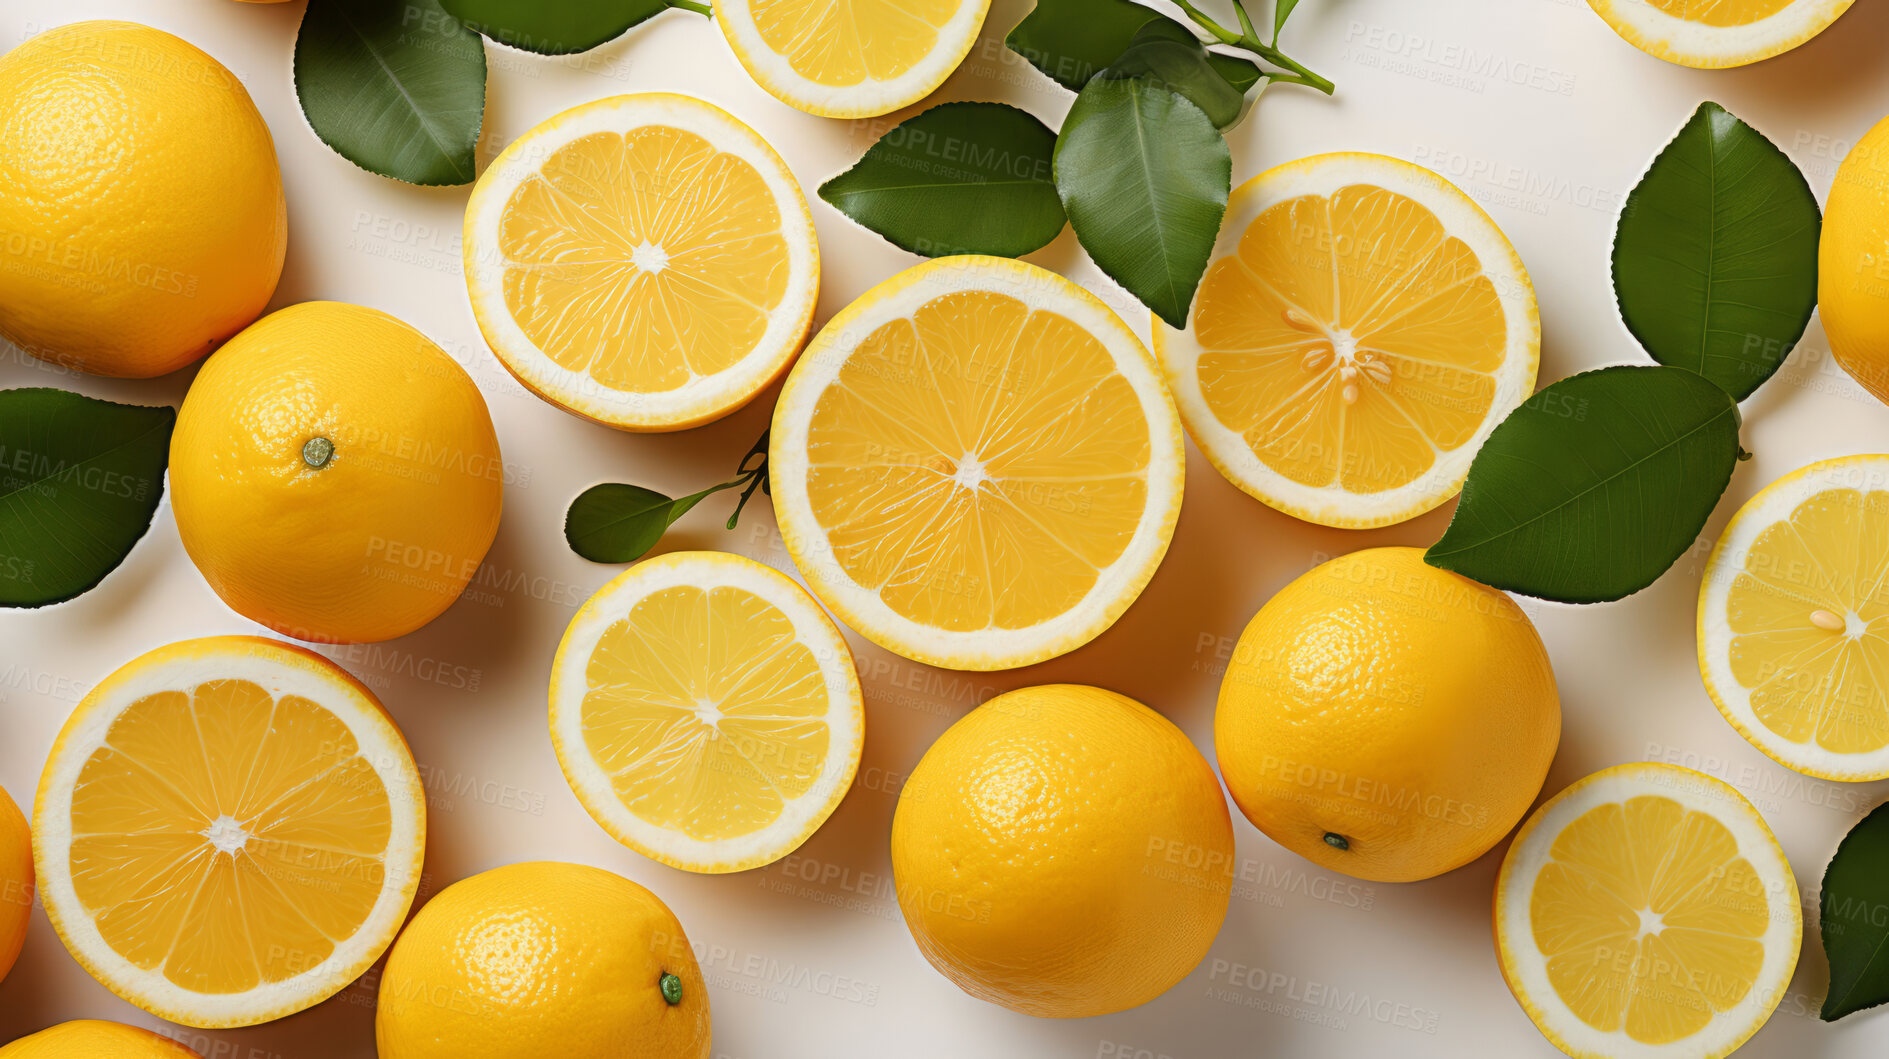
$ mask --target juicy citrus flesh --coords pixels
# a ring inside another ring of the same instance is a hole
[[[889,81],[912,69],[938,45],[940,33],[960,9],[961,0],[749,0],[754,24],[768,47],[785,58],[797,73],[824,86],[850,86],[869,80]]]
[[[1243,235],[1236,255],[1216,261],[1203,283],[1197,331],[1203,351],[1198,367],[1203,392],[1219,421],[1240,433],[1263,463],[1296,482],[1369,494],[1405,484],[1432,468],[1439,453],[1465,445],[1489,413],[1507,343],[1507,320],[1493,284],[1468,246],[1448,233],[1430,210],[1386,188],[1355,184],[1328,196],[1306,195],[1268,208]]]
[[[750,560],[720,553],[680,552],[645,561],[600,590],[574,618],[553,666],[551,728],[561,767],[587,811],[618,840],[662,862],[689,870],[721,872],[760,866],[792,851],[827,818],[849,787],[862,746],[863,713],[856,675],[843,637],[803,590],[785,576]]]
[[[35,828],[42,873],[70,884],[70,905],[61,886],[43,890],[62,938],[97,975],[92,938],[141,978],[141,986],[106,972],[105,984],[165,1017],[195,1025],[245,1025],[306,1007],[343,986],[380,952],[362,953],[360,967],[337,969],[327,963],[344,946],[358,946],[372,919],[386,920],[383,947],[399,922],[385,906],[390,890],[412,898],[419,860],[417,775],[405,748],[366,691],[326,660],[272,641],[226,636],[163,647],[121,669],[81,706],[56,745],[43,784],[53,784],[56,770],[71,781],[59,794],[43,788]],[[238,1014],[216,1004],[213,1016],[167,1010],[157,992],[191,1001],[246,993],[268,1007]],[[363,699],[386,726],[370,744],[335,708],[340,698]],[[158,688],[125,701],[91,748],[84,747],[94,714],[125,685]],[[240,659],[243,676],[197,679],[193,675],[225,667],[222,658]],[[407,790],[392,794],[382,774],[398,776]],[[318,692],[312,697],[283,687],[285,680]]]
[[[1548,974],[1560,999],[1588,1025],[1606,1032],[1622,1031],[1633,1040],[1661,1045],[1697,1033],[1716,1013],[1732,1009],[1750,990],[1763,963],[1763,937],[1770,918],[1764,887],[1727,828],[1711,816],[1685,807],[1667,797],[1642,796],[1589,809],[1559,833],[1529,899],[1533,939],[1547,961]]]
[[[1788,6],[1792,0],[1648,0],[1653,7],[1673,17],[1712,26],[1732,26],[1745,25],[1773,15]]]
[[[779,204],[755,167],[685,129],[653,124],[621,133],[592,133],[561,147],[512,194],[501,216],[497,247],[504,257],[504,304],[542,354],[564,368],[585,373],[601,387],[619,391],[664,392],[729,368],[755,349],[788,291],[788,251]]]
[[[587,751],[611,774],[613,787],[625,806],[644,821],[707,841],[749,834],[778,819],[787,803],[806,794],[825,766],[831,733],[826,719],[831,706],[820,665],[781,610],[755,594],[738,588],[678,586],[645,597],[605,632],[588,663],[582,727]]]
[[[1235,843],[1224,797],[1210,766],[1182,732],[1155,711],[1116,693],[1086,686],[1052,685],[1015,690],[992,699],[953,724],[926,752],[902,790],[893,824],[891,852],[898,901],[915,943],[935,968],[972,996],[1038,1017],[1074,1018],[1125,1010],[1157,997],[1192,972],[1212,944],[1227,911]]]
[[[1810,742],[1839,753],[1873,752],[1889,744],[1889,687],[1879,682],[1877,674],[1889,675],[1889,598],[1884,595],[1889,567],[1889,490],[1829,489],[1804,500],[1782,521],[1763,531],[1750,548],[1729,592],[1727,617],[1734,635],[1730,647],[1731,668],[1740,685],[1749,690],[1752,709],[1766,728],[1789,742]]]
[[[199,1052],[148,1030],[119,1023],[100,1020],[74,1020],[60,1024],[0,1046],[0,1059],[202,1059]]]
[[[299,640],[371,643],[407,634],[433,620],[455,602],[476,573],[497,531],[503,500],[504,468],[496,433],[482,395],[464,370],[425,335],[385,313],[344,303],[308,302],[278,310],[244,330],[206,361],[186,397],[172,438],[170,474],[178,531],[193,562],[222,599],[242,615]],[[316,439],[328,445],[311,464]]]
[[[591,866],[556,862],[523,862],[497,868],[455,882],[429,901],[412,920],[390,952],[379,986],[375,1033],[380,1059],[540,1059],[545,1056],[620,1056],[624,1059],[708,1059],[711,1038],[709,992],[681,923],[655,894],[628,879]],[[664,975],[674,975],[678,1001],[672,1005],[662,992]]]
[[[1063,315],[1031,308],[1014,296],[977,291],[941,295],[861,341],[815,407],[808,437],[809,495],[844,572],[902,616],[956,630],[1027,627],[1064,613],[1090,592],[1100,574],[1126,551],[1147,501],[1152,441],[1136,394],[1099,341]]]
[[[0,272],[0,333],[33,355],[99,374],[140,378],[166,374],[196,360],[262,313],[274,290],[285,260],[287,223],[280,173],[269,129],[239,80],[215,59],[174,35],[126,21],[85,21],[45,30],[0,57],[0,180],[10,191],[0,198],[0,229],[12,236],[11,266]]]

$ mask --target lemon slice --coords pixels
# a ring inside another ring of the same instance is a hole
[[[1459,189],[1428,169],[1386,156],[1344,152],[1306,158],[1264,171],[1235,191],[1186,331],[1153,321],[1155,345],[1190,435],[1225,477],[1264,503],[1304,520],[1346,529],[1385,526],[1429,511],[1456,494],[1482,441],[1533,389],[1539,358],[1539,324],[1535,296],[1524,266],[1494,222]]]
[[[1589,0],[1590,6],[1623,38],[1646,53],[1670,62],[1694,68],[1719,68],[1741,66],[1774,56],[1799,46],[1821,32],[1849,8],[1853,0]]]
[[[849,648],[834,624],[798,584],[772,569],[742,557],[716,552],[675,552],[641,562],[600,589],[575,615],[558,649],[550,685],[550,730],[565,777],[589,814],[619,842],[672,867],[707,873],[733,872],[771,863],[802,845],[838,806],[854,778],[863,745],[863,701]]]
[[[252,1025],[302,1010],[334,994],[366,970],[391,943],[416,893],[424,848],[424,804],[418,773],[400,732],[370,691],[330,661],[303,649],[260,638],[228,636],[184,641],[143,654],[104,679],[75,709],[55,741],[38,790],[33,832],[39,891],[57,932],[80,965],[125,999],[169,1021],[206,1028]]]
[[[1818,462],[1778,479],[1746,503],[1726,528],[1709,559],[1699,598],[1697,644],[1704,685],[1722,714],[1753,745],[1786,767],[1827,779],[1857,781],[1889,778],[1889,481],[1889,455],[1859,455]]]
[[[1496,888],[1494,919],[1499,962],[1509,988],[1545,1037],[1569,1056],[1632,1059],[1720,1057],[1731,1053],[1763,1025],[1785,992],[1797,961],[1802,931],[1800,899],[1789,864],[1764,820],[1734,788],[1703,773],[1660,763],[1634,763],[1606,769],[1579,780],[1538,808],[1518,833],[1503,861]]]
[[[770,448],[771,486],[785,546],[817,595],[849,625],[883,647],[919,661],[952,668],[986,670],[1026,665],[1068,652],[1100,634],[1126,610],[1152,576],[1171,539],[1182,496],[1183,451],[1179,421],[1155,364],[1137,338],[1107,307],[1066,279],[1032,265],[994,257],[954,257],[920,264],[873,288],[828,322],[790,375],[775,411]]]
[[[805,197],[783,161],[755,132],[722,110],[688,96],[654,93],[611,97],[567,110],[533,128],[507,148],[480,177],[468,202],[463,239],[464,266],[473,312],[497,358],[528,388],[568,411],[623,430],[674,431],[716,419],[742,406],[783,372],[806,340],[818,291],[819,258]]]
[[[976,40],[989,6],[989,0],[726,0],[715,5],[715,19],[740,63],[763,89],[790,106],[822,117],[855,118],[881,115],[919,101],[940,86],[960,64]]]

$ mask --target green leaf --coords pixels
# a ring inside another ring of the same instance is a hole
[[[409,0],[396,4],[378,0],[310,0],[296,41],[293,66],[297,96],[312,129],[337,153],[370,172],[420,185],[457,185],[471,182],[476,175],[474,148],[482,126],[486,65],[480,36],[441,9],[437,0]]]
[[[26,388],[0,391],[0,606],[36,607],[73,598],[95,586],[122,561],[149,526],[160,499],[176,412],[168,406],[135,406],[112,403],[56,389]]]
[[[498,42],[539,54],[560,55],[585,51],[612,40],[634,26],[672,7],[666,0],[440,0],[445,10],[470,28]]]
[[[1230,189],[1232,160],[1224,137],[1198,106],[1176,93],[1138,79],[1096,78],[1083,88],[1064,123],[1053,161],[1057,188],[1076,235],[1098,266],[1176,329],[1185,327],[1188,310],[1214,245]]]
[[[1828,990],[1819,1016],[1827,1022],[1889,1001],[1889,804],[1878,805],[1844,837],[1825,872],[1821,891],[1819,927],[1830,970]]]
[[[1097,73],[1114,63],[1144,26],[1152,22],[1162,22],[1191,36],[1192,32],[1177,21],[1132,0],[1039,0],[1035,8],[1008,34],[1006,45],[1064,87],[1077,92]],[[1261,79],[1260,68],[1245,59],[1214,53],[1209,62],[1239,92],[1244,93]]]
[[[1216,127],[1224,129],[1239,119],[1244,103],[1244,94],[1227,83],[1212,66],[1209,53],[1199,40],[1179,25],[1161,20],[1153,20],[1139,30],[1129,46],[1099,77],[1116,79],[1134,77],[1181,94],[1201,108]]]
[[[1694,542],[1728,483],[1739,454],[1737,405],[1725,391],[1695,373],[1672,367],[1617,366],[1584,373],[1560,381],[1535,394],[1495,428],[1474,459],[1457,510],[1444,536],[1426,552],[1426,562],[1499,588],[1564,602],[1597,602],[1622,598],[1651,584]]]
[[[568,544],[580,556],[597,563],[627,563],[640,558],[655,546],[669,526],[682,512],[675,511],[676,501],[665,495],[639,486],[617,483],[592,486],[574,500],[567,513],[564,530]],[[699,493],[690,504],[700,499]]]
[[[1625,200],[1613,247],[1613,279],[1620,310],[1629,330],[1657,362],[1697,371],[1742,400],[1775,372],[1805,330],[1816,303],[1820,212],[1811,188],[1792,161],[1766,138],[1715,103],[1702,104]]]
[[[1274,17],[1273,32],[1274,43],[1276,44],[1278,36],[1297,5],[1298,0],[1277,0]]]
[[[898,125],[867,150],[857,165],[819,187],[820,197],[860,224],[905,250],[929,256],[970,253],[1015,257],[1037,250],[1058,236],[1066,221],[1052,172],[1056,134],[1031,114],[1003,103],[957,102],[936,106]]]

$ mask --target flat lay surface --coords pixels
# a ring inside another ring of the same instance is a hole
[[[900,908],[893,816],[902,794],[948,788],[945,763],[913,775],[937,737],[977,705],[1014,688],[1083,683],[1119,693],[1170,720],[1216,770],[1215,705],[1223,675],[1252,669],[1239,638],[1259,607],[1308,569],[1361,548],[1431,546],[1449,525],[1455,499],[1388,528],[1338,529],[1299,520],[1241,491],[1188,439],[1183,508],[1170,527],[1172,419],[1131,417],[1149,382],[1121,360],[1104,305],[1146,344],[1181,350],[1210,396],[1216,372],[1206,312],[1239,283],[1210,271],[1194,310],[1199,339],[1167,327],[1091,262],[1069,229],[1023,260],[1069,278],[1096,304],[1000,264],[1021,301],[1055,302],[1091,332],[1036,335],[1044,355],[1088,364],[1084,385],[1115,417],[1055,426],[1108,471],[1157,469],[1123,527],[1074,516],[1048,530],[1096,551],[1118,580],[1161,562],[1137,599],[1097,636],[1121,586],[1094,573],[1021,565],[1035,592],[888,601],[828,610],[857,662],[863,748],[825,626],[789,585],[726,573],[756,591],[752,638],[789,621],[811,657],[770,680],[826,683],[833,698],[794,705],[803,770],[745,777],[701,764],[718,801],[667,830],[617,826],[665,861],[730,866],[818,827],[798,849],[760,868],[697,875],[628,849],[596,823],[649,791],[593,726],[635,722],[579,712],[574,689],[558,748],[546,723],[553,674],[575,687],[588,652],[618,651],[593,622],[563,637],[580,606],[624,569],[579,558],[563,536],[571,499],[598,482],[635,482],[677,497],[726,478],[772,421],[780,380],[728,417],[672,434],[625,434],[563,411],[516,381],[487,342],[540,345],[513,358],[538,388],[595,420],[696,421],[740,400],[723,392],[651,411],[595,380],[646,382],[633,342],[581,365],[559,290],[522,280],[538,250],[491,211],[479,315],[469,300],[462,232],[472,187],[415,187],[360,170],[316,139],[297,103],[290,67],[303,5],[199,0],[10,0],[0,7],[0,51],[78,19],[130,19],[179,35],[241,79],[273,135],[287,210],[286,263],[268,309],[327,300],[380,309],[417,329],[477,383],[502,452],[503,517],[456,603],[415,631],[376,643],[312,646],[376,695],[409,743],[425,808],[424,855],[413,907],[463,878],[523,860],[569,861],[605,868],[649,888],[687,931],[708,997],[716,1059],[812,1059],[867,1055],[1127,1059],[1557,1055],[1505,984],[1491,911],[1511,833],[1484,853],[1453,846],[1433,856],[1470,862],[1424,882],[1371,882],[1332,870],[1313,830],[1306,860],[1232,811],[1231,902],[1217,934],[1194,923],[1175,947],[1212,939],[1192,973],[1141,1007],[1086,1019],[1038,1019],[968,996],[925,960]],[[1504,236],[1525,269],[1481,308],[1495,329],[1539,313],[1539,386],[1600,366],[1647,362],[1616,306],[1609,261],[1622,200],[1703,101],[1717,102],[1775,142],[1824,202],[1843,157],[1889,109],[1889,0],[1860,0],[1827,31],[1783,55],[1733,70],[1686,69],[1634,49],[1582,0],[1304,0],[1288,32],[1293,56],[1337,83],[1336,95],[1275,83],[1227,133],[1235,188],[1273,166],[1325,151],[1390,155],[1440,173],[1489,214],[1499,234],[1439,210],[1490,261]],[[1699,770],[1747,798],[1787,859],[1736,868],[1772,882],[1794,875],[1803,948],[1774,1012],[1738,1054],[1763,1059],[1861,1059],[1889,1054],[1889,1013],[1818,1020],[1830,974],[1816,931],[1820,882],[1839,840],[1889,793],[1889,781],[1849,782],[1791,771],[1739,736],[1754,695],[1717,707],[1700,675],[1698,601],[1715,542],[1742,505],[1778,478],[1816,461],[1889,450],[1889,409],[1838,365],[1817,317],[1773,379],[1741,404],[1743,459],[1698,539],[1654,585],[1617,602],[1581,606],[1513,596],[1544,644],[1560,699],[1560,739],[1536,804],[1609,766],[1654,762]],[[767,5],[739,2],[738,55],[711,20],[672,10],[591,51],[549,58],[491,43],[479,167],[564,110],[623,93],[671,92],[707,101],[759,133],[771,154],[708,112],[685,107],[746,188],[673,223],[740,230],[755,250],[725,267],[763,304],[701,301],[698,323],[760,350],[744,385],[775,373],[812,296],[800,204],[783,191],[774,154],[798,182],[819,244],[814,332],[857,298],[920,260],[853,222],[814,193],[900,121],[939,101],[1005,101],[1056,126],[1075,98],[1002,43],[1030,0],[996,0],[962,64],[927,101],[877,118],[819,117],[787,106],[755,83],[761,75],[838,116],[860,101],[820,87],[815,60],[760,53]],[[240,499],[173,505],[169,489],[148,532],[99,588],[45,610],[0,609],[0,785],[27,814],[66,718],[98,682],[143,653],[188,637],[277,635],[220,600],[184,545],[244,519]],[[212,1059],[371,1058],[384,959],[322,1004],[261,1026],[200,1030],[166,1023],[114,995],[74,959],[36,906],[18,964],[0,983],[0,1043],[67,1019],[109,1019],[156,1030]],[[734,491],[713,494],[675,524],[654,552],[727,550],[807,583],[794,562],[900,581],[887,555],[795,538],[760,495],[728,531]],[[801,446],[886,443],[823,425],[815,400],[909,399],[863,337],[915,313],[894,299],[860,310],[865,327],[810,351],[822,369],[786,384]],[[125,403],[181,405],[199,365],[150,380],[110,379],[44,363],[0,339],[0,388],[55,387]],[[1527,390],[1524,342],[1490,357],[1477,404],[1451,428],[1471,447]],[[924,49],[959,32],[968,4],[943,4],[913,57],[883,52],[882,98],[916,98],[934,76]],[[900,485],[832,477],[789,494],[793,503],[874,524]],[[1284,505],[1317,512],[1331,497],[1289,482],[1293,457],[1247,451],[1230,429],[1219,453]],[[944,635],[950,606],[1036,608],[1045,624],[1033,637]],[[542,132],[553,161],[520,151],[500,189],[559,180],[555,153],[591,126],[637,118],[600,112]],[[1512,872],[1542,886],[1553,830],[1597,828],[1574,798],[1545,815]],[[1773,986],[1793,919],[1775,909],[1753,936],[1750,980]],[[485,494],[451,496],[455,550],[474,554],[496,516]],[[387,584],[370,600],[342,600],[334,621],[426,622]],[[1439,487],[1416,470],[1410,496],[1333,517],[1362,525],[1429,508]],[[421,366],[410,399],[363,384],[359,408],[407,415],[441,384]],[[1255,736],[1241,762],[1256,778],[1297,774],[1285,741]],[[1763,832],[1712,789],[1687,803],[1757,843]],[[776,828],[747,844],[700,840],[726,817]],[[416,530],[361,526],[344,546],[397,549]],[[404,787],[369,814],[411,842]],[[1198,848],[1177,844],[1139,870],[1185,872]],[[658,586],[709,609],[703,571]],[[1048,656],[1073,641],[1084,645],[1026,668],[976,672],[980,660]],[[356,924],[386,917],[367,893],[338,895]],[[612,664],[640,679],[663,665],[622,648]],[[626,286],[614,311],[653,320],[658,310]],[[1258,191],[1235,197],[1227,225],[1254,223]],[[1531,784],[1541,763],[1520,751],[1502,763]],[[936,668],[885,649],[887,641],[967,669]],[[550,196],[515,211],[557,228]],[[932,919],[927,944],[949,947],[956,921]],[[1552,973],[1532,965],[1511,972],[1539,994]],[[277,252],[265,219],[245,260]],[[1713,1029],[1734,1040],[1750,1020],[1736,1010]],[[851,791],[827,806],[851,756],[858,756]],[[1438,600],[1412,587],[1408,607],[1427,614]],[[1436,476],[1461,478],[1466,458],[1442,460]],[[909,851],[923,872],[956,867]],[[966,958],[960,982],[989,975]],[[1728,652],[1736,623],[1712,631]],[[194,469],[172,459],[171,486]]]

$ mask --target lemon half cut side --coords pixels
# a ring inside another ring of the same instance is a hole
[[[1819,34],[1848,9],[1854,0],[1589,0],[1590,5],[1621,37],[1646,53],[1676,64],[1697,68],[1727,68],[1753,63],[1793,49]]]
[[[417,769],[399,730],[368,689],[327,659],[298,647],[256,637],[226,636],[171,643],[131,661],[100,683],[74,711],[54,743],[38,789],[33,825],[37,879],[49,918],[74,958],[102,983],[130,1002],[170,1021],[205,1028],[251,1025],[305,1009],[342,989],[376,961],[399,930],[418,887],[425,835],[424,801]]]
[[[882,115],[919,101],[941,85],[964,59],[976,41],[991,0],[727,0],[715,7],[715,19],[740,63],[763,89],[790,106],[821,117],[858,118]]]

